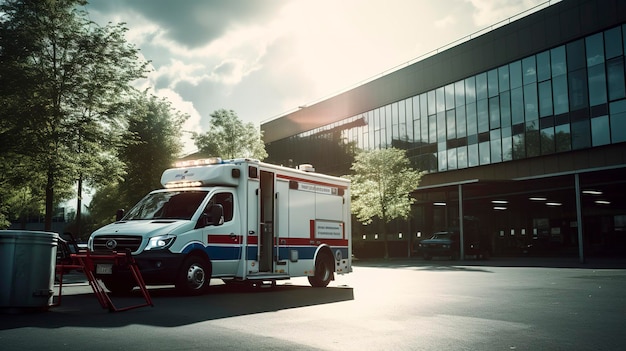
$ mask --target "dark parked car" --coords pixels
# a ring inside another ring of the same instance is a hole
[[[449,256],[453,259],[458,259],[459,253],[459,237],[458,233],[450,231],[444,231],[440,232],[436,232],[431,238],[422,240],[418,244],[417,252],[422,254],[425,260],[429,260],[433,257],[442,256]]]
[[[442,231],[434,233],[431,238],[422,240],[418,243],[415,252],[422,255],[425,260],[429,260],[434,257],[449,257],[454,260],[459,259],[460,257],[459,232],[455,231]],[[481,240],[473,235],[465,235],[465,245],[464,250],[465,258],[485,259],[489,258],[489,248],[486,244],[487,240]]]

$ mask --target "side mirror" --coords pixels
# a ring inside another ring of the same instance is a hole
[[[223,206],[220,204],[215,204],[210,207],[210,217],[211,221],[210,224],[215,225],[222,225],[224,222],[224,213]]]
[[[124,216],[125,212],[124,209],[118,209],[116,212],[116,221],[120,221]]]
[[[210,225],[218,226],[223,224],[224,222],[223,206],[219,204],[212,204],[207,210],[207,211],[202,213],[195,228],[201,228]]]

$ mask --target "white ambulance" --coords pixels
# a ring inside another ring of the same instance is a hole
[[[274,284],[278,280],[307,275],[311,286],[326,287],[335,275],[352,272],[351,258],[350,183],[346,179],[309,172],[310,165],[295,169],[273,165],[249,159],[223,160],[216,158],[185,162],[165,171],[161,176],[162,189],[152,191],[127,213],[119,215],[117,221],[99,229],[90,236],[88,246],[91,251],[98,252],[106,251],[131,252],[137,263],[147,285],[172,285],[185,294],[200,294],[206,291],[212,278],[221,278],[225,283]],[[135,285],[135,281],[127,269],[100,263],[96,268],[97,275],[113,293],[129,292]]]

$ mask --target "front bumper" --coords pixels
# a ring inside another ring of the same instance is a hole
[[[176,254],[166,250],[150,251],[142,253],[133,257],[141,273],[143,279],[146,285],[171,285],[175,284],[179,269],[185,257],[183,254]],[[132,273],[127,266],[119,265],[121,266],[114,266],[112,275],[97,274],[96,277],[105,279],[108,278],[134,280]]]

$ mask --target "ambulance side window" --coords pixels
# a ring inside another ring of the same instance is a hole
[[[204,213],[210,216],[211,212],[210,207],[215,204],[218,204],[222,206],[224,214],[224,222],[232,221],[233,217],[234,209],[234,203],[233,194],[225,192],[223,193],[218,193],[213,196],[205,208]]]

